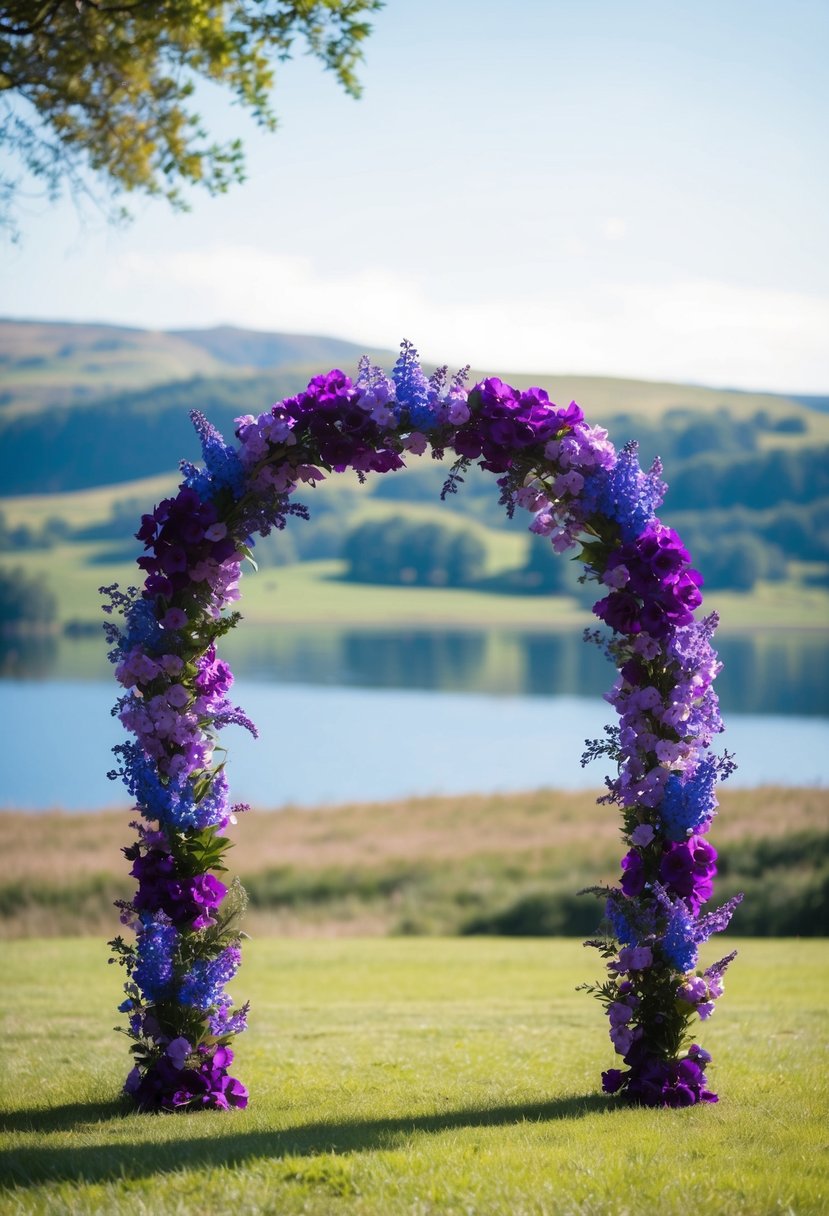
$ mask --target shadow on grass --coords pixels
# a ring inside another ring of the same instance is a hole
[[[412,1136],[470,1127],[510,1126],[524,1122],[541,1122],[582,1117],[608,1108],[607,1099],[597,1094],[558,1098],[547,1102],[479,1109],[467,1109],[407,1117],[332,1123],[320,1122],[271,1131],[232,1132],[228,1117],[228,1132],[193,1139],[183,1138],[164,1143],[123,1143],[76,1147],[24,1147],[0,1153],[0,1182],[7,1186],[27,1187],[50,1181],[76,1181],[99,1182],[152,1176],[177,1170],[242,1165],[251,1160],[381,1150],[399,1146]],[[78,1125],[120,1118],[127,1109],[121,1101],[20,1112],[13,1119],[17,1130],[46,1131],[70,1129]],[[189,1132],[198,1116],[145,1116],[186,1120]]]
[[[135,1110],[127,1097],[120,1096],[109,1101],[66,1104],[52,1107],[22,1109],[10,1112],[0,1112],[0,1132],[24,1132],[43,1133],[74,1130],[80,1126],[121,1119]]]

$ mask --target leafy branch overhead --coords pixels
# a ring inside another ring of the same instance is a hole
[[[381,0],[0,0],[0,148],[55,196],[65,182],[74,193],[84,190],[84,171],[89,168],[104,176],[113,190],[164,197],[178,209],[186,208],[183,188],[197,183],[214,195],[245,179],[242,141],[214,142],[194,107],[196,87],[203,81],[226,87],[261,126],[272,131],[278,124],[271,100],[276,62],[289,59],[298,43],[333,72],[345,91],[356,98],[360,91],[355,71],[370,27],[365,18],[381,6]],[[21,182],[7,171],[0,175],[0,213],[8,210]]]

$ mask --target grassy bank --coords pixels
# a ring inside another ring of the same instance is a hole
[[[286,808],[278,813],[252,812],[232,831],[237,843],[228,858],[231,872],[240,874],[250,894],[249,929],[254,933],[333,936],[427,934],[589,935],[595,928],[599,910],[593,899],[574,894],[585,885],[616,880],[620,850],[616,813],[595,803],[595,794],[542,790],[523,794],[432,798],[307,810]],[[747,897],[735,920],[735,932],[764,935],[829,933],[829,790],[769,789],[723,791],[713,839],[721,855],[717,897],[743,890]],[[0,889],[0,937],[93,934],[111,937],[116,923],[112,900],[131,895],[133,885],[120,850],[132,837],[128,811],[90,814],[0,812],[0,851],[6,860]]]
[[[495,591],[446,588],[381,586],[351,583],[344,579],[345,564],[337,559],[296,563],[244,574],[242,608],[245,619],[258,625],[360,628],[444,627],[478,630],[492,628],[549,630],[579,627],[596,622],[588,609],[572,596],[519,595]],[[136,582],[135,562],[122,560],[102,541],[57,545],[53,549],[4,554],[2,564],[42,580],[56,594],[59,626],[69,622],[100,623],[100,586],[114,582],[127,586]],[[792,580],[784,583],[759,582],[751,593],[713,592],[706,598],[705,607],[720,612],[722,633],[770,629],[825,630],[829,624],[829,590]],[[492,546],[492,570],[504,569],[521,536],[490,530],[497,541]]]
[[[717,1062],[710,1075],[721,1104],[683,1111],[623,1110],[597,1092],[599,1071],[614,1062],[598,1006],[573,988],[596,973],[598,959],[575,943],[484,940],[249,942],[236,990],[253,1001],[252,1030],[240,1039],[235,1070],[252,1090],[248,1111],[163,1117],[130,1113],[117,1097],[128,1064],[125,1040],[112,1033],[120,976],[105,966],[98,942],[7,943],[0,954],[4,975],[0,1165],[0,1211],[11,1214],[138,1216],[204,1213],[414,1216],[461,1214],[516,1216],[684,1216],[698,1210],[713,1216],[818,1216],[829,1201],[823,1149],[828,1104],[823,1070],[816,1059],[828,994],[824,943],[745,942],[730,974],[727,997],[700,1037]]]

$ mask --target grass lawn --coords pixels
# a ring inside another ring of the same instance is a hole
[[[699,1038],[719,1062],[710,1079],[722,1097],[718,1106],[672,1112],[620,1108],[597,1092],[598,1073],[613,1062],[599,1007],[573,987],[599,973],[599,958],[572,941],[483,939],[263,940],[248,943],[236,991],[254,1001],[252,1028],[239,1042],[236,1071],[253,1092],[247,1112],[160,1116],[131,1114],[117,1096],[127,1064],[126,1040],[112,1033],[121,980],[97,940],[26,941],[3,944],[0,1212],[142,1215],[146,1213],[397,1214],[608,1214],[818,1214],[829,1209],[825,1011],[829,990],[825,941],[746,941],[729,976],[729,992]]]

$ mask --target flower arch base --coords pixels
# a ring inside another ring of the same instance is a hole
[[[720,666],[711,643],[717,617],[697,618],[701,581],[679,536],[655,515],[664,494],[660,465],[641,471],[634,443],[616,452],[604,429],[588,424],[575,402],[559,409],[539,387],[520,391],[492,377],[467,390],[464,373],[424,375],[414,347],[405,342],[390,377],[364,359],[353,381],[338,369],[314,378],[304,392],[259,415],[238,418],[234,443],[227,443],[200,413],[191,415],[202,442],[204,466],[183,463],[178,493],[143,516],[137,537],[144,542],[141,588],[106,588],[110,653],[123,692],[113,711],[133,738],[117,746],[113,779],[122,779],[136,805],[135,839],[124,851],[138,886],[133,898],[120,904],[122,922],[135,931],[135,941],[112,940],[113,957],[127,969],[124,1003],[134,1065],[124,1087],[142,1110],[244,1107],[248,1091],[230,1072],[233,1039],[246,1027],[248,1006],[235,1007],[225,988],[239,967],[244,890],[222,880],[229,830],[244,807],[231,804],[224,762],[217,751],[218,732],[232,723],[257,731],[229,696],[233,675],[217,653],[217,642],[236,622],[241,566],[256,538],[308,511],[293,498],[300,487],[349,468],[364,477],[392,472],[422,453],[455,456],[441,497],[457,491],[471,462],[494,474],[504,509],[528,511],[530,531],[546,536],[557,553],[575,550],[599,593],[593,610],[607,630],[586,631],[618,669],[608,697],[619,721],[588,747],[584,760],[600,757],[614,766],[601,801],[619,807],[626,850],[618,885],[591,889],[602,901],[604,918],[593,945],[606,963],[602,982],[583,986],[603,1004],[619,1065],[602,1073],[603,1090],[649,1106],[684,1106],[717,1100],[707,1081],[708,1052],[689,1039],[692,1022],[711,1016],[734,952],[702,971],[696,966],[699,945],[726,927],[740,897],[706,915],[718,855],[706,838],[716,811],[716,784],[732,770],[732,759],[709,750],[722,725],[713,683]]]

